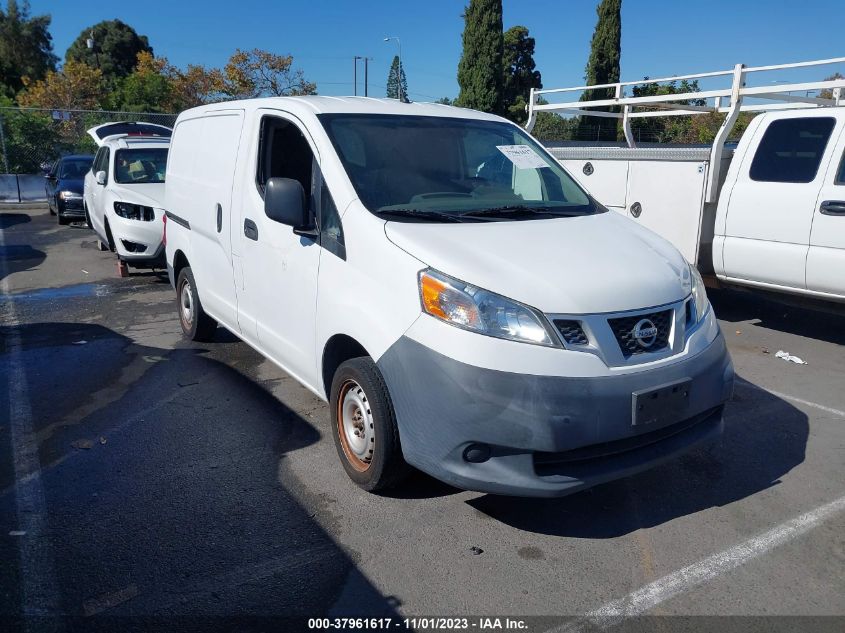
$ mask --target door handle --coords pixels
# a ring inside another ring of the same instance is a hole
[[[244,219],[244,235],[249,239],[256,241],[258,240],[258,232],[257,225],[250,219]]]
[[[219,234],[222,230],[222,207],[219,203],[216,205],[217,231]]]
[[[829,200],[821,203],[820,208],[820,213],[827,215],[838,215],[845,216],[845,201],[833,200]]]

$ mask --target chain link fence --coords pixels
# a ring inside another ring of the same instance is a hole
[[[75,153],[94,153],[97,146],[85,130],[103,123],[121,121],[143,121],[173,127],[177,114],[89,110],[59,110],[27,108],[0,107],[0,174],[40,174],[60,156]]]

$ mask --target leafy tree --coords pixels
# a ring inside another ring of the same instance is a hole
[[[441,97],[434,102],[438,104],[449,105],[454,105],[454,100],[448,97]]]
[[[130,26],[116,19],[109,21],[104,21],[83,30],[66,52],[66,61],[82,62],[93,68],[99,68],[107,80],[111,81],[128,76],[135,69],[138,53],[146,52],[152,55],[153,51],[146,36],[140,35]],[[89,49],[86,43],[93,33],[94,49]]]
[[[157,58],[147,51],[138,52],[136,66],[132,73],[123,79],[118,90],[120,101],[119,107],[125,110],[139,112],[170,112],[172,107],[173,80],[172,75],[175,70],[168,63],[167,58]]]
[[[223,70],[225,81],[224,91],[230,96],[237,98],[249,98],[262,96],[316,95],[316,84],[306,80],[302,69],[293,69],[293,57],[289,55],[284,56],[257,49],[248,52],[238,49],[231,57]]]
[[[45,77],[47,72],[55,69],[57,59],[52,50],[52,38],[48,30],[51,20],[49,15],[31,17],[29,2],[25,1],[21,4],[14,0],[8,0],[6,12],[0,9],[0,93],[12,97],[24,87],[24,77],[37,81]]]
[[[184,71],[174,70],[171,75],[171,100],[170,111],[177,111],[220,100],[224,97],[225,78],[222,71],[213,68],[209,69],[200,65],[188,65]]]
[[[386,94],[387,98],[398,99],[407,102],[408,98],[407,82],[405,74],[404,67],[400,67],[400,61],[398,56],[394,56],[387,78]]]
[[[597,8],[598,20],[591,42],[591,50],[585,72],[586,85],[598,85],[618,82],[620,75],[621,37],[621,0],[602,0]],[[600,140],[617,140],[617,119],[601,117],[600,122]],[[610,99],[615,96],[612,88],[585,91],[582,100],[591,100]],[[618,108],[599,108],[603,110],[614,111]]]
[[[833,91],[830,89],[820,90],[819,97],[824,98],[831,99],[833,96]],[[824,78],[824,81],[828,81],[841,79],[845,78],[840,72],[836,72],[832,75]],[[841,90],[845,93],[845,87]]]
[[[48,71],[44,79],[31,83],[25,78],[25,88],[18,96],[19,105],[26,106],[61,110],[82,109],[94,109],[100,107],[106,97],[106,89],[102,71],[77,61],[67,61],[60,72]]]
[[[535,39],[529,36],[529,30],[523,26],[514,26],[504,33],[503,66],[503,103],[506,116],[513,121],[522,124],[526,122],[527,116],[526,108],[532,88],[538,89],[542,88],[541,73],[535,69],[536,65],[533,58],[535,46]]]
[[[502,77],[503,57],[502,0],[471,0],[464,13],[465,26],[462,38],[463,42],[463,49],[458,68],[458,80],[460,92],[455,105],[498,114],[502,111]]]
[[[671,143],[683,142],[689,135],[693,119],[700,115],[685,116],[642,118],[632,119],[631,127],[635,140],[640,140],[648,142]],[[699,90],[698,82],[682,80],[681,82],[671,81],[663,84],[647,83],[634,86],[632,90],[632,96],[637,97],[679,94],[677,93],[695,92]],[[706,101],[702,99],[696,100],[681,100],[674,102],[679,104],[701,106],[705,105]],[[642,111],[655,110],[658,108],[641,108]],[[648,76],[643,79],[648,81]]]

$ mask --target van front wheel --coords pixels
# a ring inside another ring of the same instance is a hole
[[[197,291],[195,280],[190,267],[183,267],[179,274],[176,286],[176,296],[177,308],[181,327],[185,337],[193,341],[208,341],[212,339],[217,325],[216,321],[204,312]]]
[[[409,469],[402,456],[398,429],[392,403],[385,383],[380,371],[371,358],[362,357],[344,361],[336,371],[332,382],[330,405],[334,438],[339,457],[348,476],[362,489],[374,492],[394,486],[407,476]]]

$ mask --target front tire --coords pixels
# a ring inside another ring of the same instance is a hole
[[[343,362],[335,373],[331,388],[330,408],[335,445],[342,464],[348,476],[361,488],[371,493],[398,485],[408,474],[410,469],[403,459],[394,409],[387,387],[379,369],[370,357],[360,357]]]
[[[58,209],[55,215],[56,215],[57,219],[57,224],[60,226],[64,226],[69,224],[70,220],[62,216],[60,211]]]
[[[180,323],[184,336],[193,341],[210,341],[213,337],[218,323],[204,312],[198,294],[195,280],[190,267],[186,266],[180,271],[176,286],[176,300]]]

